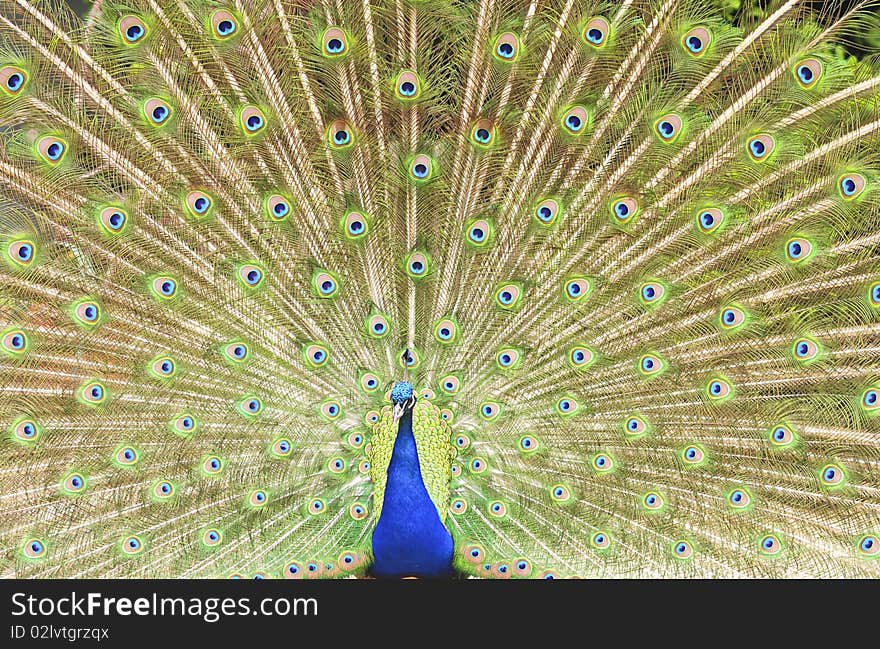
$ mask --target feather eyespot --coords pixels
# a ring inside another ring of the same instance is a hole
[[[168,480],[161,480],[154,484],[151,490],[153,498],[160,501],[166,501],[172,498],[176,491],[175,485]]]
[[[99,406],[106,402],[108,397],[108,393],[104,385],[99,381],[89,381],[82,386],[79,391],[80,400],[85,404],[91,406]]]
[[[723,401],[731,397],[733,393],[732,385],[725,379],[721,378],[715,378],[710,380],[706,387],[706,395],[710,401],[717,402]]]
[[[696,58],[702,57],[707,52],[712,40],[712,35],[710,31],[703,27],[695,27],[688,31],[682,38],[682,45],[685,51],[690,55]]]
[[[20,356],[27,352],[29,347],[29,342],[27,334],[22,329],[12,329],[5,332],[0,339],[0,347],[8,354],[15,356]]]
[[[60,163],[66,155],[68,148],[67,143],[59,137],[52,135],[47,135],[38,139],[36,143],[36,149],[40,158],[49,164],[54,166]]]
[[[364,421],[368,426],[372,426],[374,424],[378,423],[380,419],[380,413],[374,410],[371,410],[366,413],[364,417]]]
[[[880,540],[876,535],[868,534],[861,537],[858,541],[857,545],[860,554],[865,557],[872,558],[880,556]]]
[[[673,546],[673,553],[676,558],[681,559],[688,559],[692,557],[693,553],[693,546],[687,541],[682,540],[677,542]]]
[[[831,487],[838,486],[844,484],[846,476],[842,468],[836,464],[827,464],[820,470],[819,475],[822,485]]]
[[[488,513],[492,516],[496,518],[502,518],[506,516],[507,512],[507,508],[504,502],[498,500],[491,502],[488,506]]]
[[[122,446],[117,448],[114,454],[113,458],[116,464],[122,467],[127,467],[135,465],[139,459],[139,454],[137,450],[130,446]]]
[[[471,442],[470,437],[467,435],[462,433],[455,436],[453,444],[461,451],[463,451],[470,447]]]
[[[711,234],[718,230],[724,222],[725,218],[724,212],[717,208],[707,208],[698,212],[696,218],[696,222],[700,232],[704,234]]]
[[[603,453],[599,453],[592,458],[592,468],[599,473],[607,473],[613,470],[615,465],[614,459],[610,455]]]
[[[610,28],[608,21],[602,17],[592,17],[586,24],[581,32],[582,39],[587,44],[598,49],[603,47],[607,44]]]
[[[532,573],[532,564],[528,559],[520,558],[513,561],[513,572],[517,577],[526,578]]]
[[[369,335],[374,338],[381,339],[387,336],[390,331],[390,325],[386,317],[381,314],[374,314],[369,317],[365,323],[366,330]]]
[[[475,544],[469,544],[462,548],[461,553],[465,560],[473,564],[480,564],[484,560],[485,552],[482,546],[474,543]]]
[[[499,403],[487,401],[480,404],[479,411],[479,416],[486,421],[494,420],[500,414],[500,408]]]
[[[858,173],[852,172],[840,176],[837,183],[840,194],[843,199],[848,201],[859,197],[863,192],[867,184],[864,176]]]
[[[177,370],[177,366],[173,358],[166,356],[161,356],[154,359],[148,364],[148,371],[155,377],[161,379],[169,379],[175,377]]]
[[[789,446],[793,443],[795,439],[793,431],[788,426],[780,424],[771,429],[769,433],[770,440],[773,445],[777,447],[784,447]]]
[[[293,449],[293,445],[289,438],[283,437],[275,440],[270,447],[270,452],[275,458],[282,459],[289,457]]]
[[[728,503],[734,510],[742,510],[748,508],[751,503],[751,497],[747,490],[743,488],[737,488],[730,492],[727,498]]]
[[[550,494],[553,500],[558,503],[566,503],[570,501],[572,497],[571,490],[567,485],[560,483],[551,487]]]
[[[820,352],[820,347],[815,341],[809,338],[799,338],[792,344],[792,353],[795,359],[800,362],[807,363],[816,360]]]
[[[521,49],[521,45],[519,37],[515,34],[511,32],[505,32],[496,37],[493,44],[492,53],[493,57],[498,61],[502,63],[513,63],[518,59]]]
[[[782,550],[782,543],[776,535],[772,534],[768,534],[761,538],[759,542],[759,548],[762,553],[766,555],[776,555]]]
[[[627,436],[634,437],[640,436],[644,434],[648,431],[648,424],[642,417],[636,416],[631,416],[624,421],[624,431]]]
[[[266,211],[271,221],[280,222],[286,220],[290,215],[292,210],[291,201],[286,197],[279,194],[272,194],[265,200],[265,207]]]
[[[450,502],[450,506],[449,508],[452,513],[456,515],[462,515],[466,513],[468,509],[468,504],[466,500],[462,498],[455,498]]]
[[[433,177],[434,169],[434,162],[430,156],[423,154],[418,154],[411,159],[408,166],[408,172],[412,180],[418,183],[425,183]]]
[[[321,298],[332,298],[337,296],[339,291],[339,282],[336,276],[328,271],[316,271],[313,276],[312,281],[312,287],[315,295]]]
[[[722,329],[731,331],[741,327],[746,322],[746,313],[740,308],[736,306],[728,306],[721,311],[718,322]]]
[[[101,307],[96,301],[90,300],[84,300],[74,304],[72,311],[72,315],[75,322],[80,325],[88,327],[94,327],[101,323],[103,315]]]
[[[193,190],[188,193],[185,198],[185,204],[188,211],[193,218],[198,219],[204,218],[211,213],[213,206],[213,200],[207,193],[197,190]]]
[[[327,127],[326,136],[328,145],[334,150],[342,150],[351,147],[355,142],[355,138],[354,131],[347,121],[340,119],[336,119]]]
[[[16,421],[11,427],[11,434],[17,441],[25,443],[34,443],[41,437],[42,430],[38,423],[32,419],[24,418]]]
[[[311,500],[308,506],[308,512],[313,515],[318,515],[323,514],[326,510],[326,505],[324,501],[319,498]]]
[[[212,548],[220,545],[223,540],[223,535],[222,531],[216,528],[210,528],[203,531],[201,535],[201,540],[203,545],[208,548]]]
[[[610,205],[610,211],[613,223],[622,224],[627,224],[633,221],[639,211],[639,205],[637,199],[633,197],[625,196],[612,201]]]
[[[585,369],[594,363],[596,359],[596,355],[594,351],[588,347],[583,345],[578,345],[568,350],[567,359],[570,365],[575,368],[581,370]]]
[[[662,283],[655,281],[650,281],[642,284],[639,289],[639,298],[643,305],[657,306],[662,303],[666,297],[666,288]]]
[[[861,398],[861,404],[863,409],[868,412],[876,412],[880,406],[880,393],[877,388],[871,387],[864,391]]]
[[[522,290],[521,286],[515,283],[505,283],[496,290],[494,295],[497,306],[505,310],[514,310],[519,304],[522,297]]]
[[[153,296],[161,300],[170,300],[174,298],[178,295],[178,283],[176,279],[167,275],[162,275],[152,278],[150,281],[149,287]]]
[[[484,249],[491,243],[494,232],[494,225],[490,220],[483,218],[471,222],[465,227],[466,237],[465,241],[475,249]]]
[[[165,101],[158,98],[151,98],[145,102],[143,109],[145,118],[150,125],[155,126],[162,126],[168,124],[172,115],[172,107]]]
[[[449,344],[454,342],[458,339],[459,332],[457,323],[452,318],[442,318],[435,323],[433,331],[435,339],[442,344]]]
[[[469,468],[472,473],[479,474],[485,472],[488,467],[488,465],[485,459],[478,457],[476,457],[471,460],[469,464]]]
[[[798,84],[805,89],[810,89],[814,88],[822,76],[823,72],[823,68],[822,64],[818,59],[812,58],[801,60],[793,69],[793,74]]]
[[[349,514],[353,520],[362,520],[366,518],[369,514],[367,507],[363,504],[359,502],[355,502],[350,506],[349,510]]]
[[[74,495],[82,493],[86,489],[87,485],[86,479],[80,472],[73,472],[63,479],[61,487],[63,492],[67,495]]]
[[[342,223],[342,228],[345,235],[349,240],[354,241],[362,239],[369,231],[369,220],[364,212],[356,211],[351,211],[346,214]]]
[[[664,504],[664,499],[658,492],[649,492],[642,498],[642,503],[645,508],[650,511],[657,511],[663,508]]]
[[[201,467],[204,473],[209,476],[214,476],[218,475],[223,471],[225,464],[223,460],[216,456],[210,456],[203,459]]]
[[[260,414],[263,410],[264,406],[262,400],[258,397],[252,395],[242,398],[236,405],[238,412],[246,417],[254,417]]]
[[[380,387],[380,379],[375,373],[367,372],[360,377],[360,385],[363,390],[368,393],[373,393]]]
[[[267,126],[267,121],[263,112],[256,106],[249,105],[244,107],[240,112],[239,121],[244,134],[247,136],[254,136],[261,132]]]
[[[499,369],[506,370],[511,370],[517,368],[520,362],[522,354],[519,349],[512,348],[501,348],[496,354],[496,365]]]
[[[10,242],[7,248],[7,253],[9,260],[19,267],[27,267],[33,264],[36,257],[36,246],[31,240],[25,239],[20,239]]]
[[[766,161],[770,158],[776,146],[776,141],[770,134],[760,134],[750,138],[747,142],[747,150],[748,154],[753,161],[759,163]]]
[[[246,362],[250,357],[250,349],[247,343],[240,341],[235,341],[224,344],[221,349],[223,357],[227,360],[235,364],[240,364]]]
[[[585,106],[577,105],[568,109],[563,115],[561,121],[563,128],[563,132],[572,136],[578,136],[583,134],[589,129],[590,119],[590,114]]]
[[[420,252],[412,252],[407,258],[405,264],[406,271],[409,276],[414,279],[421,279],[427,276],[430,271],[430,258],[426,253]]]
[[[252,289],[257,289],[262,285],[265,279],[265,271],[259,266],[252,263],[240,265],[235,276],[245,288]]]
[[[140,554],[144,551],[145,545],[144,541],[139,536],[131,535],[133,536],[128,536],[122,539],[121,544],[121,548],[123,553],[128,556],[134,556]]]
[[[699,445],[691,444],[683,449],[681,453],[681,458],[685,465],[690,466],[696,466],[704,462],[706,458],[704,450]]]
[[[479,148],[489,148],[495,143],[496,137],[496,127],[492,120],[483,118],[476,121],[471,128],[470,133],[470,139],[472,144]]]
[[[98,214],[98,222],[103,231],[109,234],[118,234],[124,231],[128,225],[129,219],[127,211],[117,206],[109,206],[100,210]]]
[[[561,215],[561,205],[556,199],[548,198],[537,203],[533,211],[534,217],[538,224],[544,226],[549,226],[554,224]]]
[[[565,396],[558,399],[555,404],[555,409],[557,413],[567,417],[576,414],[580,407],[577,401],[573,397]]]
[[[126,15],[119,20],[118,29],[124,44],[129,45],[135,45],[141,43],[147,34],[147,27],[143,20],[136,16],[132,15]]]
[[[607,533],[599,531],[601,532],[596,532],[591,535],[590,540],[591,546],[597,549],[602,550],[609,549],[611,541],[610,537]]]
[[[448,375],[440,379],[439,385],[441,390],[448,395],[454,395],[460,390],[460,379],[454,375]]]
[[[23,91],[27,84],[29,79],[28,73],[22,68],[12,65],[8,65],[0,68],[0,88],[8,95],[13,97],[18,95]]]
[[[402,101],[413,101],[419,98],[421,91],[421,82],[417,74],[413,70],[407,69],[403,69],[398,75],[395,80],[394,85],[395,96]]]
[[[38,559],[43,558],[46,554],[47,550],[45,542],[35,538],[32,538],[25,541],[23,545],[23,552],[25,557],[29,559]]]
[[[184,413],[177,416],[170,421],[169,425],[173,433],[182,437],[187,438],[192,437],[198,431],[199,423],[198,419],[190,414]]]
[[[792,263],[802,263],[811,257],[814,251],[813,245],[808,239],[801,237],[795,237],[790,239],[786,242],[785,249],[786,259]]]
[[[322,36],[322,53],[329,58],[339,58],[344,56],[348,53],[349,47],[348,37],[344,31],[338,27],[333,26],[325,30]]]
[[[238,30],[238,23],[236,18],[229,11],[223,10],[218,10],[213,13],[211,17],[211,23],[212,35],[219,40],[225,40],[231,38]]]
[[[660,141],[668,144],[676,141],[681,133],[683,125],[683,121],[681,117],[673,112],[659,117],[654,124],[654,131]]]
[[[269,495],[267,491],[263,489],[258,489],[251,492],[248,497],[248,505],[253,508],[261,508],[266,506],[269,502]]]
[[[565,299],[572,303],[580,302],[584,299],[591,293],[592,287],[588,278],[582,277],[572,277],[565,281],[563,287],[563,294]]]
[[[339,419],[342,415],[342,409],[339,403],[336,401],[330,400],[332,401],[325,401],[320,407],[321,414],[327,419],[333,421]]]
[[[641,375],[648,377],[652,377],[658,375],[666,369],[666,362],[659,355],[649,353],[641,356],[638,361],[637,368]]]

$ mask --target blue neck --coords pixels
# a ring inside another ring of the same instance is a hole
[[[417,449],[412,427],[412,411],[408,410],[399,421],[397,434],[387,474],[387,480],[381,516],[372,536],[372,545],[374,557],[373,572],[378,577],[446,577],[452,574],[451,564],[453,549],[452,537],[441,521],[436,508],[423,483]]]

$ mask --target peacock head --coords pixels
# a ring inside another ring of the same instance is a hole
[[[414,407],[416,400],[412,384],[407,381],[400,381],[395,384],[391,391],[391,400],[394,405],[394,418],[398,419]]]

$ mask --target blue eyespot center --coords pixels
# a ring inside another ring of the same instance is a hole
[[[575,130],[579,130],[582,125],[582,120],[576,115],[571,115],[566,118],[566,123],[570,129]]]
[[[126,36],[129,41],[136,41],[142,36],[144,32],[143,28],[139,25],[132,25],[127,28],[126,32]]]
[[[22,84],[24,80],[22,75],[18,73],[14,73],[8,77],[6,84],[9,90],[14,91],[18,89]]]
[[[31,259],[33,252],[33,247],[29,244],[22,244],[19,248],[17,252],[17,256],[23,261],[27,261]]]
[[[687,38],[687,43],[688,47],[692,52],[696,53],[700,52],[703,48],[703,44],[701,39],[693,35]]]
[[[595,44],[601,44],[604,39],[604,33],[600,29],[596,28],[590,28],[587,32],[587,37],[589,41]]]
[[[338,53],[342,51],[344,47],[342,40],[338,38],[331,38],[327,43],[327,50],[332,53]]]
[[[194,204],[194,208],[198,213],[202,213],[208,209],[209,203],[208,199],[203,197],[195,198]]]
[[[423,163],[418,163],[413,167],[413,171],[416,176],[420,178],[423,178],[427,176],[428,170],[427,166]]]
[[[230,20],[226,19],[220,21],[217,26],[218,32],[222,35],[228,35],[235,31],[235,24]]]
[[[63,145],[58,142],[53,142],[48,146],[46,151],[49,158],[54,161],[59,159],[62,154],[64,149]]]
[[[700,217],[702,225],[707,228],[712,226],[714,224],[715,218],[710,212],[703,212]]]
[[[497,51],[500,56],[504,58],[511,58],[514,53],[514,49],[512,45],[508,43],[503,43],[498,46]]]
[[[764,155],[766,148],[763,142],[759,140],[753,140],[750,144],[750,148],[752,152],[756,157],[760,157]]]
[[[800,243],[796,242],[791,242],[788,247],[790,255],[795,258],[800,256],[802,253],[802,247]]]

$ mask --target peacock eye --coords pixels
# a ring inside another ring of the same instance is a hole
[[[604,473],[612,470],[614,466],[613,460],[610,456],[603,453],[599,453],[593,458],[592,465],[597,472]]]
[[[645,508],[651,511],[656,511],[662,509],[664,502],[662,496],[655,492],[648,492],[643,499],[643,504]]]
[[[435,323],[434,330],[434,335],[437,341],[443,344],[453,343],[458,338],[458,326],[456,322],[450,318],[443,318]]]
[[[423,182],[428,180],[432,177],[433,169],[433,162],[431,158],[424,154],[417,154],[411,161],[409,167],[409,172],[412,178],[418,182]]]
[[[485,402],[480,405],[479,414],[485,420],[492,420],[496,418],[500,412],[500,408],[498,404],[494,402]]]
[[[601,549],[607,549],[610,545],[610,537],[606,533],[602,532],[597,532],[592,534],[590,540],[591,544],[594,548]]]
[[[837,464],[829,464],[823,467],[819,473],[822,484],[826,486],[838,486],[844,483],[845,476],[844,471]]]
[[[735,306],[731,306],[723,309],[719,317],[720,326],[726,330],[732,330],[741,326],[745,321],[745,312],[741,309]]]
[[[512,283],[508,283],[499,287],[495,293],[495,299],[498,306],[505,310],[512,310],[516,308],[519,303],[522,296],[522,291],[519,285]]]
[[[564,131],[570,135],[576,136],[586,132],[589,122],[589,114],[587,110],[584,106],[576,105],[567,110],[562,117],[562,124]]]
[[[172,115],[172,109],[168,103],[161,99],[154,98],[148,100],[144,106],[144,113],[149,123],[155,126],[160,126],[166,123]]]
[[[632,197],[622,197],[612,202],[610,208],[611,214],[614,222],[622,224],[630,223],[635,217],[640,209],[637,200]]]
[[[550,494],[555,502],[560,503],[570,502],[571,498],[571,491],[567,485],[563,484],[557,484],[551,487]]]
[[[706,394],[711,401],[719,401],[729,396],[732,391],[731,385],[726,380],[718,378],[719,379],[714,379],[709,382],[706,389]]]
[[[261,508],[268,504],[269,496],[265,490],[261,489],[253,490],[248,497],[248,504],[252,507],[257,508]]]
[[[516,348],[503,348],[496,353],[496,363],[499,368],[504,369],[511,369],[515,367],[519,364],[521,354]]]
[[[800,338],[793,344],[792,349],[795,359],[804,362],[814,360],[817,356],[819,352],[819,348],[816,342],[808,338]]]
[[[416,252],[412,252],[409,256],[406,262],[406,270],[410,277],[414,279],[420,279],[426,277],[429,271],[429,258],[426,253]]]
[[[37,142],[37,150],[41,158],[46,162],[52,165],[56,165],[61,162],[67,150],[67,145],[65,141],[58,137],[52,135],[48,135],[40,138]]]
[[[747,146],[748,153],[751,159],[756,162],[763,162],[769,158],[775,148],[775,140],[770,134],[760,134],[748,139]]]
[[[491,120],[483,118],[478,120],[471,128],[470,135],[472,143],[481,148],[486,148],[492,145],[496,136],[496,129],[494,124]]]
[[[211,18],[212,31],[215,38],[222,40],[227,39],[234,35],[238,28],[237,20],[230,12],[223,10],[215,12]]]
[[[677,558],[682,559],[686,559],[691,557],[693,553],[693,547],[689,542],[685,541],[679,541],[674,544],[673,549],[674,554]]]
[[[15,355],[20,355],[26,351],[28,347],[28,338],[24,331],[20,330],[12,330],[6,332],[0,340],[0,344],[5,352]]]
[[[344,31],[338,27],[333,26],[325,30],[322,37],[322,42],[323,54],[330,58],[336,58],[344,56],[348,50],[348,38]]]
[[[140,43],[146,35],[147,31],[146,25],[141,19],[136,16],[130,15],[126,15],[118,22],[118,28],[123,40],[124,44],[129,45],[134,45]]]
[[[880,540],[878,540],[877,536],[869,534],[864,536],[859,539],[858,546],[859,551],[863,556],[870,557],[874,557],[880,554]]]
[[[10,243],[7,249],[7,253],[11,261],[18,266],[25,267],[32,264],[36,256],[36,249],[34,244],[28,240],[17,240]]]
[[[736,489],[729,494],[728,499],[729,504],[735,509],[742,509],[748,506],[751,500],[749,493],[742,489]]]
[[[518,58],[520,51],[520,41],[518,36],[511,32],[506,32],[501,34],[495,39],[492,53],[496,60],[503,63],[512,63]]]
[[[466,230],[467,237],[466,241],[475,248],[483,248],[489,243],[493,230],[493,226],[491,222],[485,219],[480,219],[469,224]]]
[[[802,88],[809,89],[813,88],[817,84],[823,73],[823,67],[820,61],[814,58],[811,58],[800,61],[794,68],[794,75],[798,83]]]
[[[9,65],[0,68],[0,87],[7,95],[14,96],[19,95],[27,83],[28,79],[28,73],[23,69],[16,66]]]
[[[707,29],[703,27],[695,27],[688,31],[682,38],[682,44],[686,52],[693,57],[698,58],[704,55],[710,45],[712,38],[711,32]]]
[[[579,408],[577,401],[570,397],[561,397],[556,403],[556,411],[562,415],[573,415]]]
[[[705,453],[701,448],[695,445],[690,445],[683,450],[681,456],[686,465],[695,465],[701,463],[705,458]]]
[[[663,301],[666,295],[666,289],[664,285],[658,282],[648,282],[640,286],[639,293],[640,300],[647,305],[656,305]]]
[[[585,42],[592,47],[599,48],[603,47],[607,42],[609,31],[609,23],[605,18],[599,17],[594,17],[587,22],[582,31],[582,37]]]
[[[567,280],[564,284],[564,295],[569,302],[578,302],[584,299],[591,291],[591,286],[588,279],[581,277],[575,277]]]
[[[683,122],[681,116],[671,113],[661,117],[655,122],[654,127],[655,132],[662,142],[671,143],[675,141],[681,133]]]
[[[793,263],[798,263],[806,260],[813,254],[813,244],[808,240],[801,237],[796,237],[789,240],[786,245],[785,249],[787,260]]]
[[[866,181],[865,177],[857,173],[849,173],[841,176],[838,180],[838,186],[841,196],[846,200],[851,200],[857,198],[864,190],[866,186]]]
[[[771,555],[778,554],[781,549],[781,543],[777,536],[771,534],[763,537],[759,543],[759,547],[764,554]]]
[[[211,197],[204,192],[197,190],[193,190],[186,195],[185,202],[187,209],[194,218],[201,218],[208,215],[213,205],[213,201]]]

